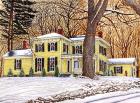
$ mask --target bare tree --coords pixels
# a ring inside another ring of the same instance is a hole
[[[124,0],[124,3],[129,6],[133,8],[138,15],[140,15],[140,0]]]
[[[93,61],[94,51],[95,41],[96,29],[98,25],[98,24],[102,17],[107,7],[108,1],[109,0],[100,0],[96,3],[95,4],[95,0],[88,0],[88,15],[87,30],[86,36],[84,42],[84,46],[83,61],[83,75],[85,76],[89,76],[87,77],[93,78],[95,74],[95,68],[93,66]]]

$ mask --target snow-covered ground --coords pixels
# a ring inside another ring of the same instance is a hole
[[[65,93],[67,94],[69,93],[74,94],[74,91],[82,90],[82,89],[86,90],[90,90],[92,88],[96,89],[97,88],[98,90],[103,87],[105,87],[109,85],[113,86],[114,85],[121,85],[123,88],[128,87],[129,89],[129,85],[133,85],[133,83],[138,81],[140,80],[136,78],[118,77],[100,77],[100,79],[98,80],[87,79],[70,77],[69,78],[65,78],[45,77],[34,77],[22,78],[18,77],[16,78],[0,78],[0,103],[24,103],[32,99],[34,100],[38,98],[39,97],[45,98],[49,98],[51,96],[56,96],[56,94],[61,94]],[[71,100],[61,101],[63,103],[132,103],[132,101],[136,101],[133,103],[140,103],[140,90],[139,88],[137,89],[131,89],[128,91],[119,91],[110,93],[102,94],[98,94],[81,99],[76,98],[75,100]]]

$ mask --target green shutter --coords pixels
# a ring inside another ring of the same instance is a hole
[[[65,43],[63,43],[63,52],[65,52]]]
[[[57,66],[58,62],[57,57],[55,57],[55,66]]]
[[[50,43],[48,43],[48,51],[50,51]]]
[[[35,60],[35,72],[37,72],[37,57]]]
[[[35,44],[35,52],[38,52],[38,46],[39,45]]]
[[[47,67],[48,66],[47,70],[49,73],[49,68],[50,62],[50,58],[48,58],[48,63]]]
[[[82,46],[80,46],[80,54],[82,54]]]
[[[72,53],[75,54],[75,46],[72,46]]]
[[[14,61],[14,70],[16,70],[16,58]]]
[[[20,68],[18,69],[22,69],[22,60],[18,60],[20,61]]]
[[[55,44],[55,51],[57,51],[57,41]]]
[[[42,52],[44,52],[44,51],[45,46],[43,42],[42,47]]]
[[[67,53],[68,55],[69,49],[68,44],[67,46]]]

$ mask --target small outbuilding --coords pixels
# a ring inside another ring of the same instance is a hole
[[[18,76],[20,74],[21,70],[23,70],[26,77],[26,74],[28,77],[30,69],[32,66],[32,53],[31,49],[25,49],[23,50],[13,50],[9,52],[8,52],[4,55],[3,56],[2,65],[2,69],[3,73],[2,71],[2,76],[8,76],[9,72],[12,72],[13,76]]]
[[[109,59],[109,64],[108,65],[109,71],[111,75],[120,76],[126,76],[133,77],[137,77],[137,62],[136,58],[111,58],[113,59]]]

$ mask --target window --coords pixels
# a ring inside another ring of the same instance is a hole
[[[35,72],[37,72],[42,71],[42,70],[44,67],[44,58],[36,58],[35,61]]]
[[[57,41],[56,43],[52,42],[54,43],[48,43],[48,51],[57,51]]]
[[[102,47],[104,46],[99,46],[99,53],[100,53],[106,56],[106,48]]]
[[[79,68],[79,61],[77,60],[75,61],[74,62],[74,68],[77,69]]]
[[[73,54],[82,54],[82,46],[78,45],[77,46],[73,46],[72,50],[73,48]]]
[[[38,52],[44,52],[44,43],[42,44],[35,44],[35,51]]]
[[[121,66],[119,67],[114,67],[114,72],[115,74],[118,73],[122,74],[123,72],[123,67]]]
[[[15,62],[15,69],[21,69],[21,60],[20,59],[16,59]]]
[[[63,52],[68,54],[68,44],[67,46],[64,42],[63,44]]]
[[[105,72],[105,71],[107,68],[107,63],[102,60],[100,60],[99,63],[99,68],[100,66],[99,70]]]
[[[48,59],[48,71],[55,71],[55,69],[57,65],[57,57],[51,57],[49,58]]]

